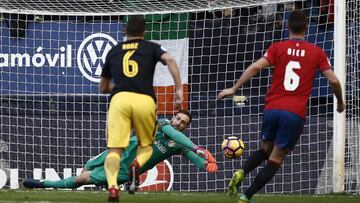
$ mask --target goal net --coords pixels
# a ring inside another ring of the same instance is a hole
[[[347,75],[346,80],[346,96],[347,100],[346,121],[345,159],[345,191],[360,193],[360,124],[360,108],[360,96],[360,45],[360,1],[347,1],[346,6],[347,10],[346,15],[346,50],[347,58],[346,71]]]
[[[286,24],[290,11],[297,7],[305,10],[309,17],[309,29],[306,37],[309,42],[314,43],[325,50],[332,64],[334,60],[334,0],[308,1],[270,0],[187,1],[183,0],[164,1],[116,0],[103,1],[73,0],[41,1],[4,0],[0,2],[1,23],[0,30],[0,176],[5,173],[8,178],[8,183],[0,182],[0,187],[16,187],[16,179],[21,181],[25,178],[60,178],[75,175],[89,158],[98,154],[106,148],[105,125],[109,96],[99,94],[98,88],[101,70],[106,55],[110,48],[124,39],[124,28],[128,14],[146,14],[147,28],[146,39],[160,43],[177,59],[185,92],[185,108],[191,112],[193,119],[190,128],[184,132],[196,143],[205,147],[215,154],[220,170],[215,174],[208,174],[180,156],[175,156],[162,163],[155,169],[148,171],[143,178],[143,190],[210,191],[225,191],[234,170],[239,169],[250,153],[258,149],[265,96],[271,80],[271,72],[265,69],[235,94],[246,96],[245,105],[235,106],[230,98],[222,101],[215,100],[219,91],[234,84],[246,67],[262,56],[271,43],[288,38]],[[321,194],[332,192],[332,150],[337,145],[333,141],[333,96],[326,79],[318,75],[309,102],[309,115],[300,140],[294,151],[286,158],[283,166],[262,192],[279,193]],[[359,110],[360,65],[359,58],[360,38],[360,3],[356,0],[347,1],[346,39],[347,46],[346,117],[345,192],[360,193],[360,145]],[[173,82],[165,67],[158,64],[155,75],[154,85],[157,93],[159,117],[171,118],[174,113],[173,104]],[[228,159],[222,154],[221,145],[224,138],[233,135],[241,138],[246,145],[242,158],[234,160]],[[245,188],[249,186],[258,171],[254,170],[244,182]],[[18,177],[11,173],[11,169],[18,169]],[[166,185],[160,185],[161,181],[167,181]]]

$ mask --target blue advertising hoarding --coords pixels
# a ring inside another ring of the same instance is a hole
[[[19,94],[64,93],[68,94],[79,93],[83,94],[98,93],[98,84],[104,59],[111,47],[123,40],[123,34],[124,24],[119,22],[117,23],[84,23],[68,22],[56,22],[30,23],[27,29],[26,38],[15,38],[9,36],[9,29],[5,23],[1,23],[0,60],[1,75],[0,86],[1,94]]]

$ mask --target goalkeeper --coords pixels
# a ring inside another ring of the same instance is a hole
[[[187,128],[191,121],[191,115],[186,110],[180,110],[173,118],[171,121],[164,119],[158,119],[159,127],[155,137],[155,140],[152,146],[154,152],[145,165],[140,168],[139,172],[140,174],[152,168],[162,161],[174,155],[182,154],[199,168],[207,171],[210,173],[215,173],[218,168],[215,160],[211,153],[204,149],[196,145],[181,132]],[[26,179],[23,181],[23,185],[28,188],[75,188],[89,184],[94,184],[98,186],[102,186],[107,184],[107,181],[104,168],[104,162],[109,150],[106,150],[93,158],[88,160],[82,172],[79,176],[70,177],[62,180],[54,181],[46,180],[42,181],[31,179]],[[136,157],[136,153],[138,142],[137,137],[133,136],[130,140],[130,145],[125,149],[124,154],[121,158],[120,163],[121,167],[117,179],[117,183],[122,184],[129,182],[131,191],[136,191],[139,184],[139,180],[135,180],[135,176],[129,173],[129,169],[130,165]]]

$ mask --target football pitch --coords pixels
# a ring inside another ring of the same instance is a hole
[[[82,192],[74,191],[55,191],[33,190],[0,190],[0,203],[15,203],[19,202],[34,203],[69,202],[85,202],[90,203],[106,202],[106,197],[107,193],[104,191],[99,192],[89,191],[80,191]],[[179,192],[146,193],[138,193],[134,195],[130,195],[125,192],[122,192],[120,198],[120,202],[129,203],[236,203],[237,199],[232,199],[224,195],[224,193],[219,193]],[[266,195],[258,195],[253,198],[256,203],[329,203],[327,202],[336,203],[360,203],[360,196],[342,195],[320,195],[316,196],[298,195]]]

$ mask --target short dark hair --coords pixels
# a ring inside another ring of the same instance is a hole
[[[188,124],[189,126],[192,120],[192,116],[191,115],[187,110],[182,109],[178,111],[177,114],[180,113],[187,115],[189,118],[189,122]]]
[[[143,15],[133,15],[131,16],[130,16],[126,26],[126,31],[128,36],[136,37],[141,36],[142,36],[145,31],[146,23],[145,24],[145,19]]]
[[[296,34],[300,34],[304,33],[307,29],[307,17],[304,12],[298,9],[297,9],[293,11],[292,11],[289,17],[288,22],[288,27],[290,32]]]

